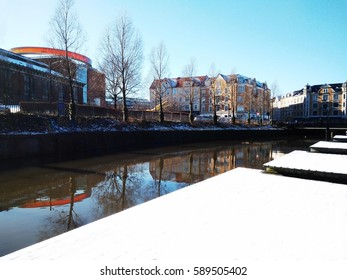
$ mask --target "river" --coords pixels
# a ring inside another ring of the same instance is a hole
[[[306,140],[288,141],[244,142],[223,141],[219,142],[200,143],[122,153],[101,157],[24,167],[0,172],[0,256],[4,255],[89,223],[131,207],[235,168],[242,167],[262,169],[262,164],[294,150],[308,150],[309,146],[317,141]]]

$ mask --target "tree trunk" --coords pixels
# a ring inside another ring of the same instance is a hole
[[[189,119],[190,123],[193,123],[194,118],[193,111],[193,106],[192,102],[190,102],[190,106]]]
[[[159,119],[160,123],[163,123],[164,121],[164,114],[162,101],[160,101],[160,106]]]
[[[124,91],[123,93],[123,122],[127,123],[128,121],[128,110],[126,102],[126,96]]]

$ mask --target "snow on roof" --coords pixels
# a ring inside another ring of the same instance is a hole
[[[13,53],[2,49],[0,49],[0,60],[10,63],[18,65],[38,71],[52,74],[57,76],[61,76],[63,75],[55,71],[49,69],[48,65],[44,63],[16,54]]]

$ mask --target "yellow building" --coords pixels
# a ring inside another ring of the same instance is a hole
[[[333,84],[307,85],[301,89],[288,94],[286,96],[275,99],[273,103],[274,115],[274,120],[278,122],[301,123],[323,123],[329,120],[331,122],[341,123],[347,121],[346,110],[346,83],[335,83]]]
[[[244,120],[251,119],[266,119],[270,114],[270,104],[271,92],[266,83],[262,83],[253,78],[249,78],[245,76],[237,74],[225,75],[219,74],[215,77],[202,76],[190,77],[166,78],[160,81],[154,80],[150,88],[150,98],[151,108],[156,108],[160,98],[165,102],[167,111],[189,111],[191,105],[195,114],[202,114],[213,113],[215,107],[218,115],[222,115],[235,116],[236,119]]]

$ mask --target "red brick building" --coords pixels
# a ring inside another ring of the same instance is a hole
[[[51,69],[47,64],[1,49],[0,50],[0,103],[7,105],[18,105],[22,102],[42,102],[53,103],[55,102],[68,103],[70,99],[69,93],[69,84],[67,79],[61,74]],[[73,84],[75,91],[76,103],[82,103],[83,97],[83,88],[84,84],[74,80]]]
[[[96,69],[92,67],[92,61],[86,56],[73,52],[69,52],[68,55],[72,62],[72,70],[71,72],[74,80],[78,83],[83,84],[82,91],[82,95],[78,94],[75,98],[78,104],[102,106],[106,106],[105,95],[105,75]],[[42,62],[47,66],[50,72],[56,72],[67,78],[66,67],[63,63],[66,63],[65,56],[65,51],[57,49],[38,47],[17,47],[10,50],[16,54],[20,54],[35,61]]]

